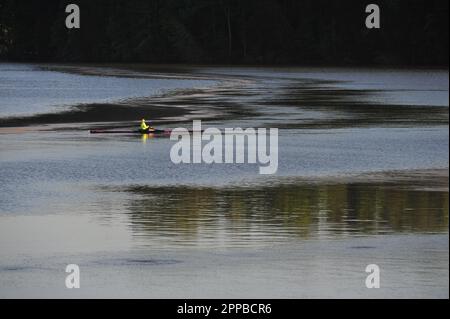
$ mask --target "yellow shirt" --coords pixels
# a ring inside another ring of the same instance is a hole
[[[141,130],[146,130],[150,127],[144,122],[146,121],[141,121],[141,125],[140,126]]]

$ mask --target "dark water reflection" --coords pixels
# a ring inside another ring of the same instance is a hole
[[[298,238],[329,238],[388,233],[439,233],[448,231],[448,191],[404,188],[383,183],[375,184],[352,183],[342,184],[301,184],[257,187],[252,189],[243,187],[235,188],[177,187],[129,187],[125,191],[132,194],[130,203],[127,207],[131,227],[134,235],[157,239],[177,245],[255,245]]]

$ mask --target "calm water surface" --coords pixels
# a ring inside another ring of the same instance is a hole
[[[120,68],[107,71],[99,68],[48,70],[28,65],[1,64],[0,69],[0,162],[0,297],[7,297],[289,297],[429,297],[448,298],[448,71],[417,71],[326,69],[217,68],[179,68],[157,73],[142,66],[139,75]],[[174,165],[168,155],[173,142],[166,138],[123,135],[105,136],[89,135],[88,129],[95,127],[124,127],[137,124],[121,120],[122,109],[127,109],[126,116],[137,116],[133,107],[146,110],[157,126],[189,126],[188,118],[203,118],[205,127],[279,127],[279,169],[275,176],[260,176],[257,165]],[[76,291],[64,289],[65,264],[80,264],[82,275],[82,288]],[[382,268],[382,288],[377,290],[364,288],[365,268],[371,262]],[[92,123],[80,105],[98,113],[99,103],[113,113],[110,123]],[[152,117],[153,108],[184,110],[183,117],[177,112]],[[31,126],[19,128],[11,126],[23,121]]]

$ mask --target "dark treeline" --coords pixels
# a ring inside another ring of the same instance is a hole
[[[0,59],[23,61],[117,62],[275,64],[328,64],[429,65],[448,66],[448,0],[378,0],[370,1],[350,0],[344,1],[330,0],[90,0],[0,0]],[[81,12],[81,29],[68,30],[65,26],[65,7],[70,3],[79,4]],[[377,3],[381,9],[381,29],[366,29],[365,24],[365,6],[370,3]]]

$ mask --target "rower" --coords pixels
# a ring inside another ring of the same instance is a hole
[[[140,130],[143,132],[147,132],[147,134],[150,130],[152,131],[154,130],[153,127],[151,127],[146,124],[145,119],[142,119],[141,122],[140,126]]]

